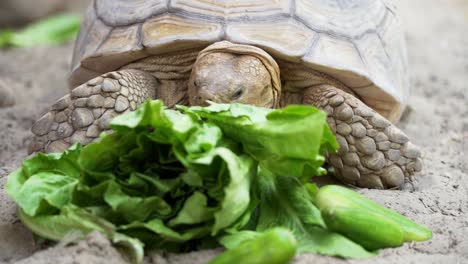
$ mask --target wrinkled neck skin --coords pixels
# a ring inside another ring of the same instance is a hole
[[[210,101],[218,103],[241,103],[270,108],[277,107],[279,100],[278,84],[279,80],[273,80],[273,78],[280,78],[278,74],[272,74],[277,76],[272,76],[271,69],[271,65],[265,65],[266,62],[257,56],[249,54],[239,54],[239,52],[233,52],[228,49],[219,48],[213,51],[199,56],[193,67],[188,85],[188,93],[190,105],[200,105],[205,106]],[[241,47],[248,47],[244,45],[237,45]],[[266,55],[262,50],[262,56]]]

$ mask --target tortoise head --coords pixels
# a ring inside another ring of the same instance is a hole
[[[241,103],[272,108],[278,106],[280,89],[279,69],[276,63],[272,57],[262,50],[253,46],[232,44],[226,41],[213,44],[200,53],[193,67],[188,87],[189,101],[190,105],[206,105],[208,100],[219,103]]]

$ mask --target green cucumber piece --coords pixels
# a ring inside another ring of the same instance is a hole
[[[400,246],[404,243],[403,232],[399,225],[379,214],[373,213],[365,209],[343,208],[329,208],[322,211],[322,215],[329,230],[331,230],[342,234],[371,251],[383,248],[394,247]]]
[[[366,209],[376,214],[379,214],[391,220],[395,223],[398,224],[403,231],[403,237],[405,242],[416,241],[424,241],[429,240],[432,236],[432,231],[425,227],[414,222],[406,217],[375,202],[358,193],[347,188],[335,185],[328,185],[321,188],[317,194],[315,201],[318,208],[322,211],[339,207],[344,208]]]

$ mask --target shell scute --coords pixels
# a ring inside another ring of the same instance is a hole
[[[227,26],[226,35],[226,39],[233,42],[255,45],[260,47],[280,58],[285,58],[291,60],[291,58],[300,58],[308,52],[309,47],[303,43],[311,43],[317,33],[292,20],[284,20],[265,23],[233,23]]]
[[[142,0],[131,1],[127,0],[94,0],[95,11],[100,19],[107,25],[112,27],[127,26],[134,24],[143,22],[150,17],[159,14],[161,14],[167,11],[167,1],[163,0],[154,0],[150,1]]]
[[[206,46],[217,41],[221,41],[222,26],[221,24],[193,19],[182,18],[169,15],[165,15],[156,17],[145,22],[142,28],[142,45],[146,48],[148,53],[153,54],[169,53],[169,52],[173,51]]]
[[[360,85],[364,80],[360,75],[363,75],[367,72],[367,70],[362,58],[353,43],[346,40],[325,35],[320,35],[315,45],[315,49],[304,57],[303,59],[306,64],[321,65],[335,68],[336,69],[345,69],[349,67],[353,68],[355,72],[359,74],[355,75],[344,72],[340,73],[336,72],[336,78],[340,81],[349,85],[353,84]]]
[[[275,16],[283,14],[289,14],[291,6],[291,0],[238,0],[234,1],[222,0],[173,0],[170,7],[175,10],[182,11],[203,16],[211,16],[223,20],[235,20],[248,17],[269,16]]]

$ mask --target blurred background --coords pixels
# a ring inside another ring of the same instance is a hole
[[[91,0],[0,0],[0,28],[21,27],[40,18],[59,12],[65,12],[82,13],[90,1]]]

